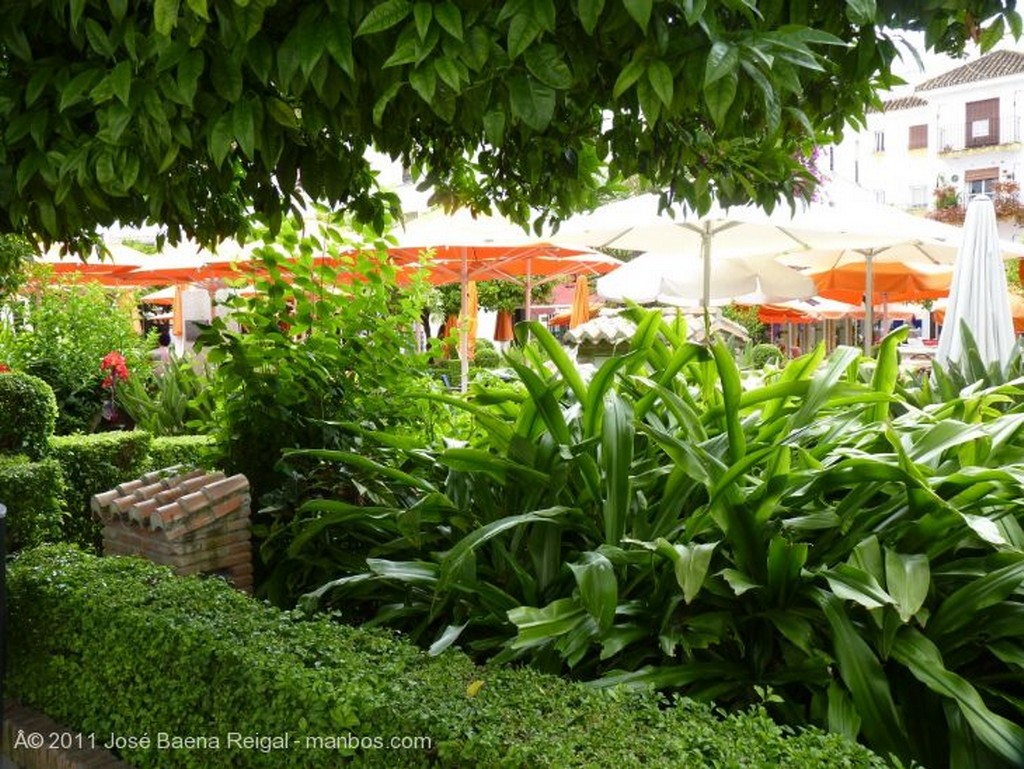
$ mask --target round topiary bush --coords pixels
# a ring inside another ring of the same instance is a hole
[[[500,366],[502,362],[501,354],[492,346],[480,348],[478,345],[473,361],[474,366],[482,368],[494,368]]]
[[[751,359],[753,367],[758,368],[762,368],[769,363],[780,363],[783,359],[782,353],[777,346],[767,343],[763,343],[755,346],[751,353]]]
[[[32,459],[40,459],[47,451],[49,437],[53,434],[57,416],[57,406],[53,390],[45,381],[33,375],[13,371],[0,373],[0,453],[21,453]]]

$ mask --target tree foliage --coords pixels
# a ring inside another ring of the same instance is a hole
[[[971,38],[989,47],[1008,30],[1020,34],[1020,15],[1002,0],[848,0],[834,3],[668,0],[507,0],[496,4],[469,0],[4,0],[0,13],[0,228],[83,247],[101,224],[165,222],[172,242],[187,234],[207,243],[240,230],[253,210],[277,225],[300,189],[382,227],[396,197],[380,191],[364,153],[372,146],[404,162],[445,204],[497,209],[521,221],[565,214],[591,203],[605,181],[637,175],[703,211],[715,196],[727,203],[755,201],[768,206],[807,192],[810,175],[798,159],[814,142],[836,136],[848,121],[860,122],[878,87],[889,86],[898,43],[888,29],[924,29],[929,48],[957,54]]]

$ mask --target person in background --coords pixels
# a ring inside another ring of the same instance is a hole
[[[158,338],[159,345],[150,353],[155,363],[155,370],[157,374],[163,373],[169,364],[171,356],[171,351],[170,347],[171,341],[171,335],[167,329],[163,329]]]

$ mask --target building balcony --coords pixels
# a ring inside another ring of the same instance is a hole
[[[1024,139],[1024,127],[1021,115],[1005,114],[994,120],[986,121],[987,125],[967,125],[965,121],[945,123],[938,126],[935,147],[938,154],[946,156],[955,156],[961,154],[972,154],[1016,148]]]

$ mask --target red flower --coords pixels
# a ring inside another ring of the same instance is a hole
[[[108,389],[112,387],[116,381],[127,381],[129,374],[127,367],[125,358],[117,351],[112,351],[102,358],[100,369],[102,373],[104,371],[110,371],[102,383],[102,387]]]
[[[4,373],[12,371],[11,367],[4,363],[0,363],[0,373]]]

